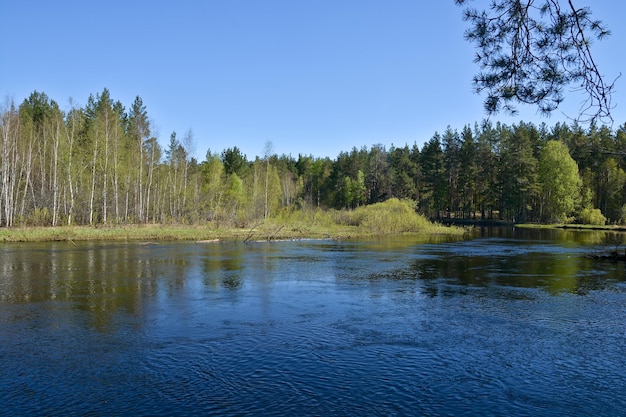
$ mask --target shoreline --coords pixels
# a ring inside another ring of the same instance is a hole
[[[356,226],[338,226],[324,227],[313,225],[281,225],[269,224],[255,227],[243,228],[222,228],[211,225],[201,226],[169,225],[152,224],[148,225],[93,226],[62,226],[22,227],[0,228],[0,243],[39,242],[117,241],[193,241],[206,244],[224,242],[258,242],[281,241],[316,240],[335,240],[377,237],[399,235],[443,235],[458,236],[464,234],[457,229],[449,228],[428,228],[421,231],[397,233],[375,233]]]
[[[577,230],[584,231],[607,231],[622,232],[626,232],[626,226],[614,225],[596,225],[574,224],[530,224],[527,223],[523,224],[515,224],[514,227],[523,228],[533,228],[540,229],[538,228],[551,229]]]

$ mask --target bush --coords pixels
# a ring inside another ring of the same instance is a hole
[[[620,224],[625,225],[626,223],[626,204],[624,205],[623,205],[621,209],[621,213]]]
[[[353,213],[353,224],[355,224],[371,233],[380,234],[393,234],[407,232],[416,232],[428,227],[429,223],[426,219],[415,211],[415,202],[408,200],[400,200],[395,197],[384,202],[357,208]]]
[[[579,218],[581,223],[585,224],[594,225],[605,225],[607,218],[602,214],[600,209],[592,209],[586,208],[581,211]]]
[[[36,208],[27,216],[25,220],[25,224],[29,226],[47,226],[51,224],[52,220],[51,215],[46,207],[42,208]]]
[[[293,232],[295,236],[303,235],[354,236],[388,235],[392,234],[413,233],[457,235],[463,234],[465,230],[461,228],[449,227],[432,223],[416,212],[416,203],[411,200],[401,200],[393,198],[384,202],[359,207],[353,210],[344,209],[340,210],[315,208],[294,210],[290,209],[284,209],[266,222],[267,227],[281,226]]]

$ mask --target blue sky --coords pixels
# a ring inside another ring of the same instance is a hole
[[[237,145],[250,159],[263,154],[266,142],[271,142],[274,153],[335,158],[340,152],[380,143],[386,146],[421,145],[449,125],[456,130],[484,119],[482,97],[473,94],[471,80],[475,71],[473,47],[462,38],[466,27],[461,11],[452,0],[423,1],[411,0],[312,0],[102,1],[22,1],[0,0],[0,93],[19,104],[35,90],[44,92],[67,110],[70,96],[80,106],[105,88],[128,108],[137,95],[142,98],[153,124],[153,132],[165,147],[173,130],[181,137],[192,129],[198,159],[203,159],[208,149],[216,153]],[[595,0],[591,5],[594,17],[603,20],[613,32],[611,37],[593,46],[601,71],[611,80],[626,70],[626,25],[626,1]],[[496,116],[490,120],[512,124],[521,120],[551,125],[568,119],[558,110],[551,118],[539,118],[534,107],[521,108],[519,117]],[[626,122],[626,76],[617,83],[614,129]],[[562,109],[570,115],[575,115],[582,97],[571,93]],[[577,1],[579,8],[592,3]]]

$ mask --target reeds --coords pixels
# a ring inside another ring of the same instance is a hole
[[[359,207],[354,210],[327,210],[317,209],[287,210],[279,213],[276,217],[255,224],[233,227],[210,223],[202,225],[168,225],[156,224],[144,225],[82,226],[0,228],[0,242],[69,241],[103,240],[107,241],[136,240],[150,241],[179,240],[213,242],[222,240],[233,241],[302,239],[311,238],[336,238],[341,239],[406,233],[460,235],[464,233],[464,229],[456,227],[448,227],[432,223],[416,212],[412,201],[406,200],[391,199],[382,203]]]

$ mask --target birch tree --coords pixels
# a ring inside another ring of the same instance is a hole
[[[135,191],[135,215],[138,221],[145,221],[144,212],[144,166],[145,162],[144,151],[144,141],[150,138],[150,125],[147,114],[147,110],[141,98],[137,96],[130,109],[128,128],[128,132],[131,142],[134,143],[134,163],[136,164]]]
[[[15,195],[17,176],[17,146],[19,131],[19,117],[17,109],[12,101],[7,101],[5,107],[2,111],[2,118],[0,124],[0,138],[2,146],[0,150],[0,224],[9,227],[13,225],[13,219],[15,211]]]

